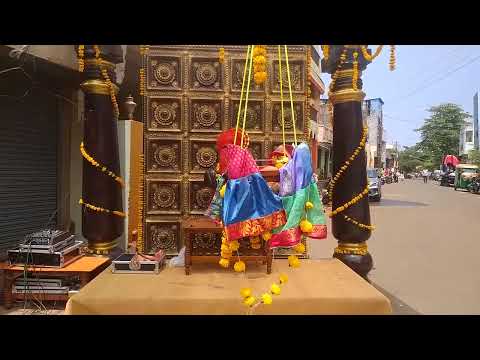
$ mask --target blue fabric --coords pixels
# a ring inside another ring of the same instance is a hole
[[[228,225],[251,219],[256,219],[266,216],[283,209],[281,198],[272,192],[262,175],[257,173],[248,176],[236,179],[232,179],[228,181],[225,193],[223,207],[223,221],[225,225]]]
[[[284,166],[279,170],[280,174],[280,196],[289,196],[294,194],[298,191],[305,188],[311,184],[313,175],[312,162],[310,150],[306,143],[301,143],[294,151],[293,158]]]

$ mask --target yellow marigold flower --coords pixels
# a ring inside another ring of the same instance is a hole
[[[219,192],[220,196],[223,198],[225,194],[226,189],[226,185],[224,184],[221,188]]]
[[[228,252],[230,252],[231,249],[230,249],[229,245],[225,244],[222,244],[221,247],[221,251]]]
[[[232,254],[231,252],[221,251],[221,257],[227,259],[231,258]]]
[[[280,284],[283,284],[288,282],[288,276],[285,274],[281,274],[279,278]]]
[[[256,300],[257,299],[253,296],[248,296],[250,297],[245,298],[243,302],[244,302],[245,305],[249,306],[253,306]]]
[[[272,236],[271,231],[270,233],[269,231],[264,233],[263,232],[262,237],[264,241],[268,241],[270,240]]]
[[[264,64],[266,63],[266,59],[263,55],[259,55],[257,56],[253,59],[253,63],[256,64]]]
[[[239,249],[240,245],[238,241],[231,241],[229,245],[229,249],[232,251],[237,251]]]
[[[249,288],[242,288],[240,291],[241,296],[244,298],[250,297],[252,294],[252,290]]]
[[[313,208],[314,206],[312,202],[308,201],[307,201],[305,205],[306,209],[308,210]]]
[[[298,257],[294,255],[290,255],[288,258],[289,266],[295,268],[299,267],[300,263]]]
[[[250,243],[253,244],[259,243],[261,242],[259,237],[257,236],[250,238]]]
[[[301,231],[305,233],[309,233],[313,231],[313,227],[312,223],[311,223],[307,220],[302,220],[300,223],[300,227]]]
[[[228,268],[230,264],[230,261],[228,259],[222,258],[221,260],[220,258],[219,265],[225,268]]]
[[[269,305],[272,304],[272,296],[270,294],[266,293],[264,293],[261,297],[262,301],[265,305]]]
[[[243,261],[239,260],[240,261],[235,262],[234,267],[234,271],[239,272],[244,272],[246,267],[245,263]]]
[[[275,295],[279,295],[281,292],[281,288],[276,284],[272,284],[270,289],[271,293]]]
[[[302,243],[297,244],[293,249],[297,252],[300,253],[304,253],[306,249],[305,245]]]

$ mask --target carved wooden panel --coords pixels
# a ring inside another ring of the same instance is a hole
[[[181,246],[180,235],[180,223],[176,221],[160,221],[147,219],[145,224],[146,232],[145,243],[146,251],[155,252],[161,249],[166,251],[167,255],[173,255],[177,253],[180,246]]]
[[[218,234],[193,234],[192,245],[192,255],[197,256],[220,256],[221,236]]]
[[[161,97],[152,96],[148,98],[148,110],[149,114],[148,131],[155,132],[159,131],[176,132],[180,132],[182,129],[182,103],[181,98]]]
[[[197,214],[201,215],[205,213],[212,199],[214,194],[214,190],[210,188],[204,186],[203,181],[191,181],[189,185],[190,202],[188,203],[190,204],[189,208],[190,214]]]
[[[291,87],[292,93],[297,92],[301,93],[305,91],[305,77],[304,62],[300,61],[289,61],[290,69],[290,73]],[[280,81],[278,61],[277,59],[273,64],[273,76],[270,77],[271,81],[271,85],[272,91],[276,93],[280,93]],[[286,62],[282,61],[282,85],[284,96],[289,97],[288,75],[287,71]]]
[[[265,122],[264,103],[263,99],[261,100],[249,100],[247,108],[247,112],[245,120],[245,128],[249,134],[264,133],[265,129]],[[231,112],[230,121],[230,126],[235,128],[239,109],[239,100],[232,100]],[[240,118],[239,123],[241,128],[243,123],[244,113],[244,100],[242,103],[242,111],[240,114]]]
[[[222,131],[236,125],[246,51],[246,46],[194,45],[150,45],[148,55],[143,57],[143,67],[147,76],[146,93],[144,97],[144,130],[145,168],[144,223],[145,251],[152,252],[161,248],[166,250],[169,255],[176,255],[183,245],[181,230],[181,220],[190,215],[202,215],[206,209],[213,192],[203,186],[203,174],[208,168],[216,166],[219,158],[215,147],[217,135]],[[273,74],[279,69],[275,66],[277,59],[277,46],[268,48],[267,65],[268,81],[259,86],[254,83],[252,75],[246,122],[246,127],[250,137],[250,150],[256,159],[264,159],[272,152],[272,143],[281,143],[281,126],[278,121],[278,106],[280,99],[278,75]],[[304,123],[307,81],[306,71],[307,47],[302,45],[293,45],[288,48],[298,137],[301,142],[305,135]],[[207,255],[218,247],[220,239],[216,235],[204,234],[193,242],[194,252]],[[284,86],[286,133],[287,141],[291,143],[293,139],[287,78],[284,70]],[[220,47],[225,47],[225,58],[223,63],[219,63],[218,52]],[[248,241],[241,247],[242,253],[249,253]]]
[[[275,133],[282,133],[282,119],[281,102],[277,101],[273,102],[272,109],[272,131]],[[297,136],[302,134],[304,130],[304,102],[294,101],[294,115],[295,119]],[[286,133],[293,133],[293,128],[292,115],[290,103],[284,102],[283,106],[284,110],[284,116],[283,118],[285,130]]]
[[[217,57],[213,58],[205,58],[193,57],[190,61],[190,90],[219,91],[223,92],[224,80],[224,70]]]
[[[205,140],[191,139],[190,144],[190,171],[194,173],[204,173],[208,169],[215,166],[218,161],[218,155],[215,146],[216,142],[215,139],[209,140],[211,141]]]
[[[163,172],[180,173],[182,170],[182,145],[181,140],[177,139],[153,138],[146,138],[146,171],[150,173]]]
[[[147,214],[182,214],[181,208],[182,192],[181,182],[177,180],[155,179],[149,179],[147,182],[146,196],[147,200]]]
[[[178,56],[152,56],[148,58],[147,67],[147,88],[154,90],[180,90],[182,87],[182,59]]]
[[[220,133],[222,130],[222,126],[225,115],[224,112],[224,107],[222,99],[196,98],[194,99],[190,99],[189,108],[189,124],[191,132],[202,132],[213,133],[211,132]]]

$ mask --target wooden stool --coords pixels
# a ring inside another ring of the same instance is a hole
[[[213,220],[204,216],[202,217],[191,217],[182,222],[182,226],[185,242],[185,274],[190,276],[191,270],[192,262],[205,263],[214,263],[218,265],[220,258],[220,243],[215,244],[215,249],[208,249],[211,255],[202,255],[194,253],[193,244],[195,234],[221,234],[223,231],[223,227],[214,222]],[[272,250],[268,249],[264,246],[262,249],[256,250],[249,250],[244,254],[240,253],[241,260],[247,262],[261,262],[267,265],[267,273],[271,274],[272,256]]]

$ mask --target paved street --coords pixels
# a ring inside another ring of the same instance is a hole
[[[420,180],[406,180],[402,183],[388,184],[383,187],[383,197],[381,203],[372,203],[371,210],[372,221],[377,227],[369,241],[369,248],[374,260],[374,268],[369,275],[372,283],[408,305],[416,311],[423,314],[480,314],[480,275],[478,257],[480,250],[480,196],[439,186],[437,182],[430,181],[427,185]],[[330,233],[328,239],[323,241],[309,242],[312,258],[330,257],[337,242]]]

